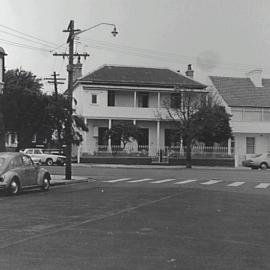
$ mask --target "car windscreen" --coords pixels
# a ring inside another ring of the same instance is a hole
[[[263,155],[262,154],[259,154],[255,155],[255,157],[259,157]]]

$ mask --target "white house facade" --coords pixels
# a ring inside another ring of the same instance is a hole
[[[206,93],[206,86],[192,79],[191,77],[185,76],[167,69],[115,66],[104,66],[87,75],[76,80],[74,87],[73,96],[76,101],[75,105],[75,113],[83,117],[89,131],[83,134],[83,141],[79,149],[80,154],[86,153],[92,155],[100,151],[105,150],[110,151],[116,143],[109,139],[104,141],[104,133],[119,121],[130,121],[140,127],[143,134],[142,139],[136,143],[131,144],[126,148],[132,151],[137,151],[141,149],[147,149],[150,156],[155,156],[161,148],[175,144],[171,135],[176,129],[175,124],[171,121],[165,120],[167,111],[166,106],[172,95],[176,92],[176,88],[186,91],[196,91]],[[193,72],[190,65],[186,74],[192,76]]]
[[[226,108],[228,113],[231,114],[231,125],[233,133],[233,138],[231,142],[228,143],[234,147],[235,155],[235,166],[241,166],[242,161],[248,158],[252,155],[270,151],[270,79],[265,79],[261,78],[262,70],[257,69],[248,73],[246,77],[239,78],[227,77],[210,76],[211,85],[210,89],[213,94]]]

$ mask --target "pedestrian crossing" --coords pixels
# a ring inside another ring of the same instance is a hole
[[[231,182],[227,181],[223,181],[222,179],[204,179],[206,180],[198,179],[184,179],[168,178],[162,179],[142,178],[138,178],[136,179],[129,177],[125,178],[121,178],[115,179],[103,180],[103,182],[108,183],[114,184],[115,183],[128,183],[126,184],[140,183],[145,184],[145,183],[157,185],[158,184],[170,184],[182,186],[190,184],[196,184],[200,185],[205,186],[224,185],[222,186],[233,188],[237,188],[242,187],[248,184],[253,186],[253,188],[258,189],[270,189],[270,183],[259,183],[240,181],[235,181]]]

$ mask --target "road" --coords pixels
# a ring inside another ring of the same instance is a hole
[[[270,221],[270,187],[262,188],[253,188],[260,183],[269,183],[268,171],[202,170],[168,169],[164,170],[138,169],[81,168],[75,167],[73,172],[93,178],[94,182],[52,187],[50,192],[28,191],[18,196],[12,197],[1,195],[0,248],[0,269],[92,269],[96,270],[107,269],[156,269],[211,269],[215,270],[224,269],[270,269],[269,249],[270,245],[269,225]],[[49,168],[54,174],[64,169],[59,167]],[[155,184],[151,182],[174,178],[175,180]],[[184,180],[198,180],[185,184],[173,184]],[[210,180],[221,181],[208,185],[201,184]],[[148,178],[153,180],[129,183],[129,182]],[[228,185],[237,182],[245,182],[245,184],[233,186]],[[124,178],[132,178],[128,180],[113,182],[107,182]]]

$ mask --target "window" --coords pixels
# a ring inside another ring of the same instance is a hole
[[[255,152],[255,137],[246,137],[246,153],[249,154],[254,154]]]
[[[96,94],[92,94],[91,104],[92,103],[93,104],[97,104],[97,95]]]
[[[113,91],[109,90],[108,93],[108,106],[115,106],[115,91]]]
[[[139,146],[148,146],[149,144],[149,129],[147,128],[140,128],[140,135],[137,141]]]
[[[143,92],[142,93],[138,93],[138,107],[146,107],[147,109],[148,105],[149,97],[149,93]]]
[[[25,167],[28,167],[33,165],[31,158],[27,157],[29,156],[24,156],[22,157],[23,159],[23,163]]]
[[[11,133],[11,144],[15,144],[16,142],[16,134],[15,133]]]
[[[31,149],[28,150],[24,153],[28,155],[29,155],[33,154],[33,150]]]
[[[176,146],[180,144],[180,137],[179,132],[178,130],[170,129],[165,129],[165,146],[168,147]]]
[[[11,169],[19,167],[23,166],[22,165],[22,161],[20,157],[16,157],[10,161],[10,163],[9,168]]]

